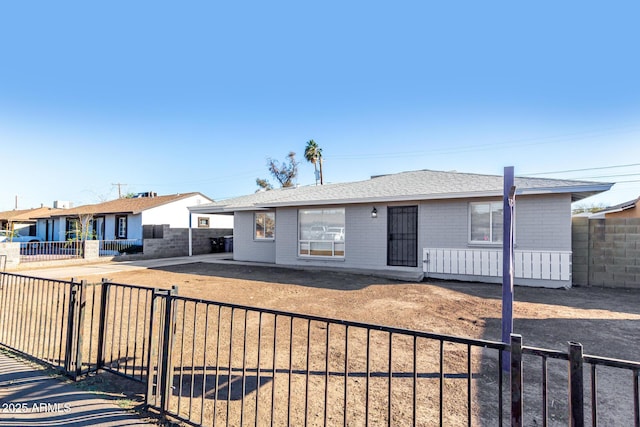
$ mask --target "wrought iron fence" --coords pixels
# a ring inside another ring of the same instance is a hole
[[[163,322],[165,333],[173,328],[174,333],[159,337],[158,355],[150,366],[155,373],[148,398],[149,405],[175,418],[197,425],[424,425],[451,424],[476,424],[481,413],[501,422],[503,413],[501,351],[509,347],[503,343],[459,338],[422,332],[215,302],[168,294],[166,312]],[[491,390],[491,401],[479,402],[475,395],[479,389]],[[483,371],[480,366],[488,352],[494,362]]]
[[[78,326],[84,322],[78,309],[84,284],[71,281],[52,280],[5,273],[1,273],[0,300],[0,342],[4,346],[37,359],[62,370],[74,378],[80,372],[81,346],[77,344],[80,337]]]
[[[522,345],[522,336],[512,336],[511,349],[513,358],[511,373],[512,389],[519,390],[515,395],[521,398],[512,402],[511,414],[521,421],[519,425],[524,425],[523,420],[534,421],[536,425],[547,426],[565,420],[567,425],[576,426],[590,425],[595,426],[640,426],[640,391],[638,380],[640,369],[640,362],[585,355],[581,344],[572,342],[568,343],[568,350],[563,352]],[[607,382],[599,383],[603,377]]]
[[[167,292],[151,288],[124,284],[118,284],[103,280],[101,284],[100,306],[98,324],[96,367],[143,383],[147,382],[149,367],[149,351],[151,338],[154,334],[154,319],[158,310],[156,305],[160,303],[155,295]]]
[[[581,346],[572,342],[566,352],[523,346],[521,337],[513,334],[510,344],[433,334],[424,332],[223,303],[179,296],[176,288],[163,290],[108,282],[90,284],[0,273],[0,344],[49,364],[74,377],[100,368],[147,384],[146,404],[167,416],[195,425],[462,425],[625,425],[640,426],[639,363],[582,354]],[[511,351],[510,369],[503,372],[503,352]]]

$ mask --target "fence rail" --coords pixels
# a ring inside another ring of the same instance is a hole
[[[62,370],[73,378],[79,374],[80,348],[78,344],[79,335],[77,326],[83,322],[77,309],[84,284],[71,281],[52,280],[5,273],[1,273],[0,288],[0,343],[6,347],[30,356]]]
[[[103,257],[108,256],[116,256],[125,254],[142,253],[143,243],[142,239],[118,239],[116,240],[100,240],[99,249],[99,256]]]
[[[199,425],[320,425],[425,425],[459,423],[472,424],[479,414],[501,422],[503,414],[501,351],[509,347],[503,343],[481,340],[473,340],[409,330],[256,308],[169,295],[168,310],[163,324],[174,324],[175,334],[165,337],[153,371],[157,372],[149,397],[148,404],[176,418]],[[493,389],[491,401],[478,403],[474,396],[478,389]],[[448,355],[465,354],[462,363],[450,363]],[[493,361],[483,373],[480,369],[483,356]]]
[[[28,262],[45,261],[80,258],[83,258],[84,245],[82,241],[65,241],[59,242],[48,241],[46,242],[38,242],[20,243],[20,262]]]
[[[436,248],[423,248],[423,255],[424,264],[423,269],[425,273],[431,273],[461,275],[497,277],[502,277],[502,249],[458,249]],[[549,251],[515,250],[514,255],[514,277],[526,279],[555,280],[568,281],[571,277],[571,251]]]
[[[554,423],[577,425],[640,425],[639,363],[582,354],[582,346],[571,342],[567,352],[523,346],[521,336],[513,335],[509,344],[271,310],[178,296],[178,288],[158,289],[108,282],[90,284],[0,273],[0,344],[58,368],[73,378],[101,369],[147,384],[146,404],[169,417],[195,425],[480,425],[550,425]],[[503,371],[503,353],[510,351],[510,369]]]

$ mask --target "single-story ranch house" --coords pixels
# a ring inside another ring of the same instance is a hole
[[[37,233],[37,221],[35,218],[43,216],[48,216],[60,210],[59,209],[44,207],[29,209],[0,212],[0,230],[12,230],[20,235],[27,236],[35,236]]]
[[[501,283],[502,270],[503,176],[421,170],[373,177],[365,181],[275,189],[189,208],[192,213],[229,214],[234,216],[234,260],[259,262],[298,267],[340,268],[385,275],[410,280],[421,280],[425,277]],[[610,189],[613,184],[585,181],[516,177],[515,230],[515,284],[555,287],[571,287],[571,203]]]
[[[213,202],[211,199],[197,192],[168,195],[158,195],[152,192],[138,194],[136,197],[117,199],[101,203],[80,206],[67,209],[59,209],[52,213],[44,214],[37,217],[38,224],[37,229],[38,236],[47,241],[65,241],[73,237],[77,228],[75,224],[82,217],[90,217],[92,231],[91,238],[98,240],[114,240],[127,239],[139,240],[143,238],[143,226],[166,224],[173,228],[206,227],[232,228],[232,219],[227,220],[220,216],[198,215],[189,212],[188,207]],[[213,223],[222,221],[224,224]]]

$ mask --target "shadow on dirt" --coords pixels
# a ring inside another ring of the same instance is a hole
[[[557,289],[516,286],[514,290],[514,302],[535,303],[557,305],[588,310],[603,310],[640,315],[640,290],[632,289],[585,287],[575,287],[568,289],[561,288]],[[502,285],[473,282],[459,282],[428,280],[429,284],[469,295],[487,299],[502,300]]]
[[[194,263],[157,267],[152,268],[152,270],[225,278],[258,281],[256,282],[275,283],[338,290],[359,290],[374,285],[406,284],[406,282],[366,275],[323,270],[303,269],[297,269],[278,267],[205,263]]]
[[[523,345],[559,351],[567,353],[569,341],[582,343],[584,354],[627,360],[638,360],[636,343],[640,341],[640,320],[572,319],[551,318],[547,319],[514,319],[514,333],[522,335]],[[525,425],[544,425],[543,383],[547,383],[547,421],[552,425],[569,425],[568,361],[554,358],[543,359],[540,354],[524,354],[523,359],[523,404]],[[634,400],[633,369],[598,365],[593,372],[593,365],[584,363],[584,407],[585,425],[591,425],[592,407],[591,391],[592,375],[596,375],[598,425],[621,426],[633,424],[634,414]],[[498,364],[497,353],[483,350],[479,375],[481,379],[494,379],[488,383],[494,386],[478,391],[478,402],[480,406],[480,419],[487,421],[486,425],[497,425],[498,414],[495,403],[498,396],[498,389],[495,381]],[[490,340],[499,339],[501,324],[501,319],[485,319],[486,332],[484,338]],[[509,389],[509,373],[506,372],[503,383],[503,413],[508,420],[510,400]],[[546,374],[542,368],[546,362]]]

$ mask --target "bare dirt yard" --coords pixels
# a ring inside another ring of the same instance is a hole
[[[114,282],[164,288],[177,284],[179,295],[215,301],[330,318],[369,323],[447,335],[499,341],[501,334],[501,286],[485,284],[433,281],[410,283],[362,275],[316,270],[303,270],[234,264],[194,263],[151,269],[114,273],[107,278]],[[581,342],[585,354],[630,360],[640,360],[640,290],[589,288],[576,288],[565,290],[516,287],[514,294],[514,332],[522,335],[524,345],[567,351],[568,341]],[[598,417],[601,425],[629,425],[633,416],[632,373],[615,371],[598,376]],[[470,363],[479,380],[474,375],[472,425],[498,425],[495,411],[497,386],[488,381],[491,387],[485,388],[480,380],[488,369],[494,373],[498,360],[479,351]],[[549,361],[549,425],[567,425],[567,361]],[[531,360],[533,374],[525,372],[525,425],[541,425],[540,391],[540,358]],[[452,405],[444,404],[446,424],[455,425],[467,416],[465,384],[443,388]],[[394,409],[390,419],[382,418],[385,424],[403,425],[405,420],[417,416],[417,425],[431,425],[437,421],[437,414],[405,414]],[[468,357],[464,351],[451,351],[447,356],[447,370],[464,372]],[[589,401],[589,370],[585,368],[585,401]],[[315,419],[304,409],[311,425],[322,425],[323,419]],[[329,424],[341,425],[344,418],[338,413]],[[361,386],[356,377],[349,385],[355,391]],[[432,351],[430,344],[421,344],[417,350]],[[101,278],[93,276],[79,278],[96,283]],[[400,352],[394,355],[394,363],[405,364],[401,359]],[[354,336],[349,345],[358,345],[359,338]],[[358,414],[349,414],[354,420],[358,420]],[[589,408],[584,416],[590,421]],[[436,382],[427,389],[437,388]],[[424,382],[434,380],[425,376]],[[349,425],[363,425],[355,421]],[[438,398],[425,397],[425,401]]]

